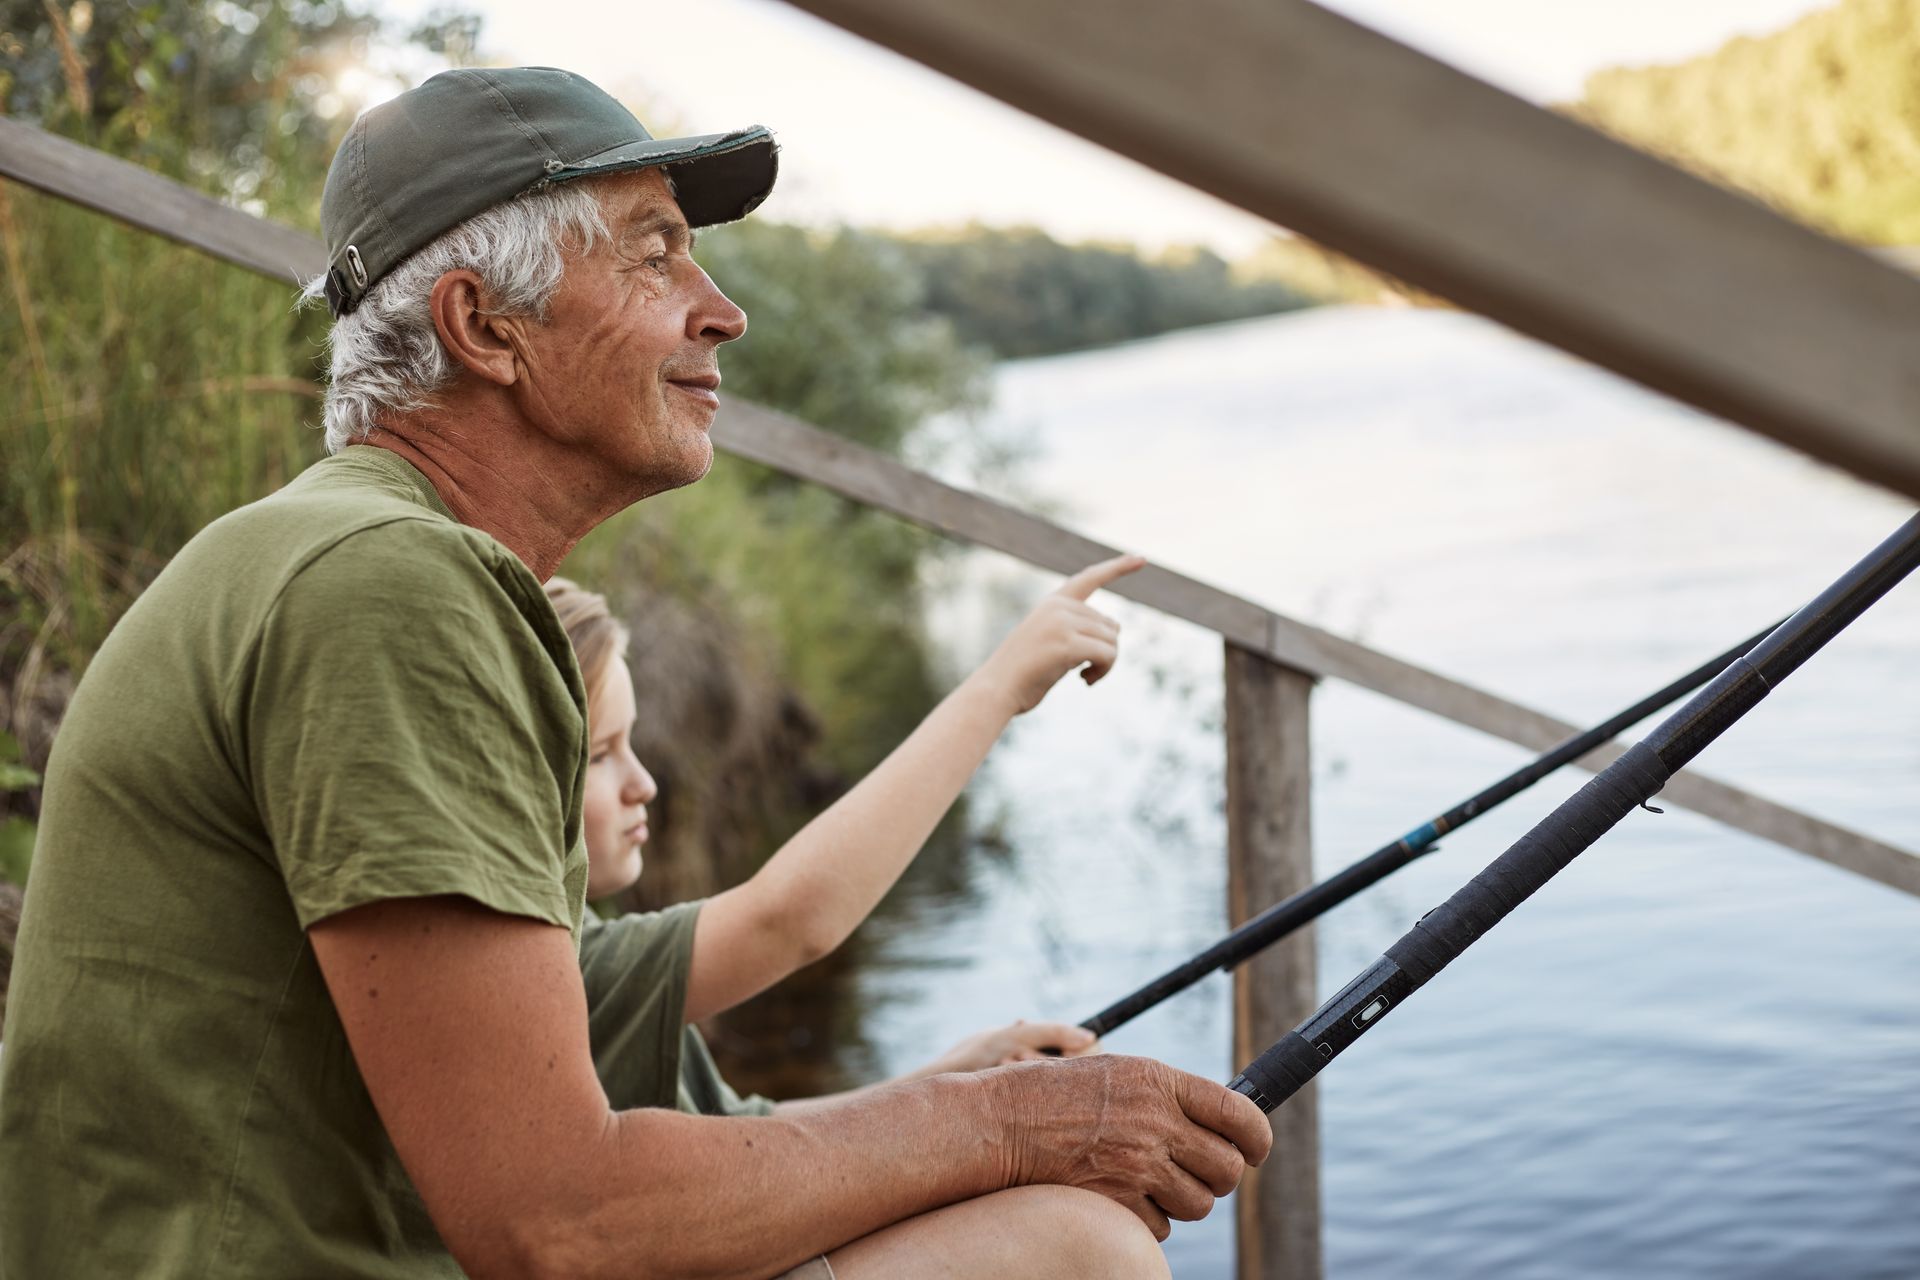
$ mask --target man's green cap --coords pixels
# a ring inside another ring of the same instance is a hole
[[[668,165],[681,209],[693,228],[741,219],[763,202],[777,178],[777,147],[769,130],[758,125],[729,133],[655,140],[623,105],[581,76],[551,68],[456,69],[435,75],[417,87],[362,114],[351,126],[331,165],[323,193],[321,221],[329,257],[325,296],[335,317],[353,311],[373,283],[443,232],[497,204],[556,181]]]

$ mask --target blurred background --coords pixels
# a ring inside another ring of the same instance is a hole
[[[309,231],[332,148],[355,114],[448,65],[540,63],[581,71],[626,100],[657,135],[768,123],[783,141],[782,186],[754,219],[701,237],[702,263],[753,319],[725,356],[728,389],[1370,645],[1578,722],[1598,719],[1801,602],[1900,522],[1902,502],[1459,311],[770,0],[432,5],[257,0],[201,4],[0,0],[0,110]],[[1634,817],[1321,1080],[1328,1274],[1903,1276],[1920,1275],[1919,903],[1677,811]],[[1018,1016],[1082,1019],[1224,929],[1220,653],[1212,636],[1112,600],[1128,629],[1120,668],[1093,691],[1069,681],[1013,731],[901,887],[843,951],[709,1030],[740,1086],[791,1097],[905,1070],[969,1031]],[[28,883],[38,778],[72,684],[115,619],[185,539],[217,514],[271,491],[314,459],[324,313],[294,309],[293,290],[0,181],[0,879]],[[702,483],[635,508],[596,533],[566,566],[632,621],[640,714],[635,747],[662,783],[646,877],[625,910],[701,895],[748,875],[792,830],[874,764],[1051,583],[725,455]],[[1331,7],[1847,240],[1882,247],[1920,241],[1920,0],[1345,2]],[[1891,595],[1699,762],[1715,775],[1902,846],[1920,846],[1920,589]],[[1520,763],[1517,750],[1333,683],[1314,697],[1314,839],[1324,875]],[[1573,787],[1553,779],[1320,925],[1321,978],[1330,993]],[[1115,1035],[1109,1047],[1228,1077],[1228,986],[1216,978]],[[1176,1276],[1229,1274],[1228,1206],[1168,1242]]]

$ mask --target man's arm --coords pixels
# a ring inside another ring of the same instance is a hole
[[[613,1112],[592,1070],[579,974],[565,930],[491,911],[459,897],[376,902],[318,922],[309,934],[360,1069],[396,1149],[455,1259],[474,1277],[764,1276],[898,1220],[1001,1188],[1045,1181],[1097,1190],[1136,1212],[1164,1238],[1167,1216],[1197,1218],[1239,1180],[1243,1151],[1257,1164],[1272,1138],[1254,1104],[1220,1086],[1143,1060],[1112,1057],[1024,1066],[890,1087],[818,1112],[763,1118],[696,1117],[655,1110]]]
[[[839,947],[900,876],[1014,716],[1034,707],[1061,677],[1084,664],[1087,684],[1103,678],[1117,657],[1118,625],[1085,603],[1093,592],[1146,563],[1140,557],[1124,556],[1090,566],[1044,599],[983,665],[943,700],[903,743],[843,798],[813,820],[776,853],[752,879],[707,901],[697,923],[688,983],[686,1018],[694,1022],[737,1004]]]

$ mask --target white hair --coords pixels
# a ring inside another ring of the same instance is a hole
[[[382,413],[405,413],[432,406],[435,394],[451,383],[456,370],[437,334],[429,306],[434,283],[447,272],[464,268],[478,273],[487,315],[531,316],[545,324],[548,306],[562,279],[567,257],[590,252],[600,239],[611,237],[597,190],[604,180],[584,179],[559,183],[496,205],[446,231],[394,267],[368,290],[355,309],[333,321],[328,337],[330,372],[323,409],[326,448],[330,454],[370,435]],[[323,296],[326,276],[308,282],[299,298],[303,304]]]

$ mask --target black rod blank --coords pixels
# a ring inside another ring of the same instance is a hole
[[[1706,684],[1776,629],[1770,626],[1594,727],[1565,740],[1538,758],[1450,809],[1340,871],[1256,915],[1202,951],[1078,1025],[1098,1036],[1106,1035],[1216,971],[1229,970],[1433,849],[1442,835],[1455,831],[1659,710]]]
[[[1233,1079],[1229,1085],[1270,1112],[1305,1085],[1328,1063],[1633,810],[1655,795],[1665,782],[1863,611],[1920,565],[1920,518],[1918,514],[1820,595],[1786,621],[1623,756],[1588,783],[1454,895],[1423,917],[1379,959]]]

